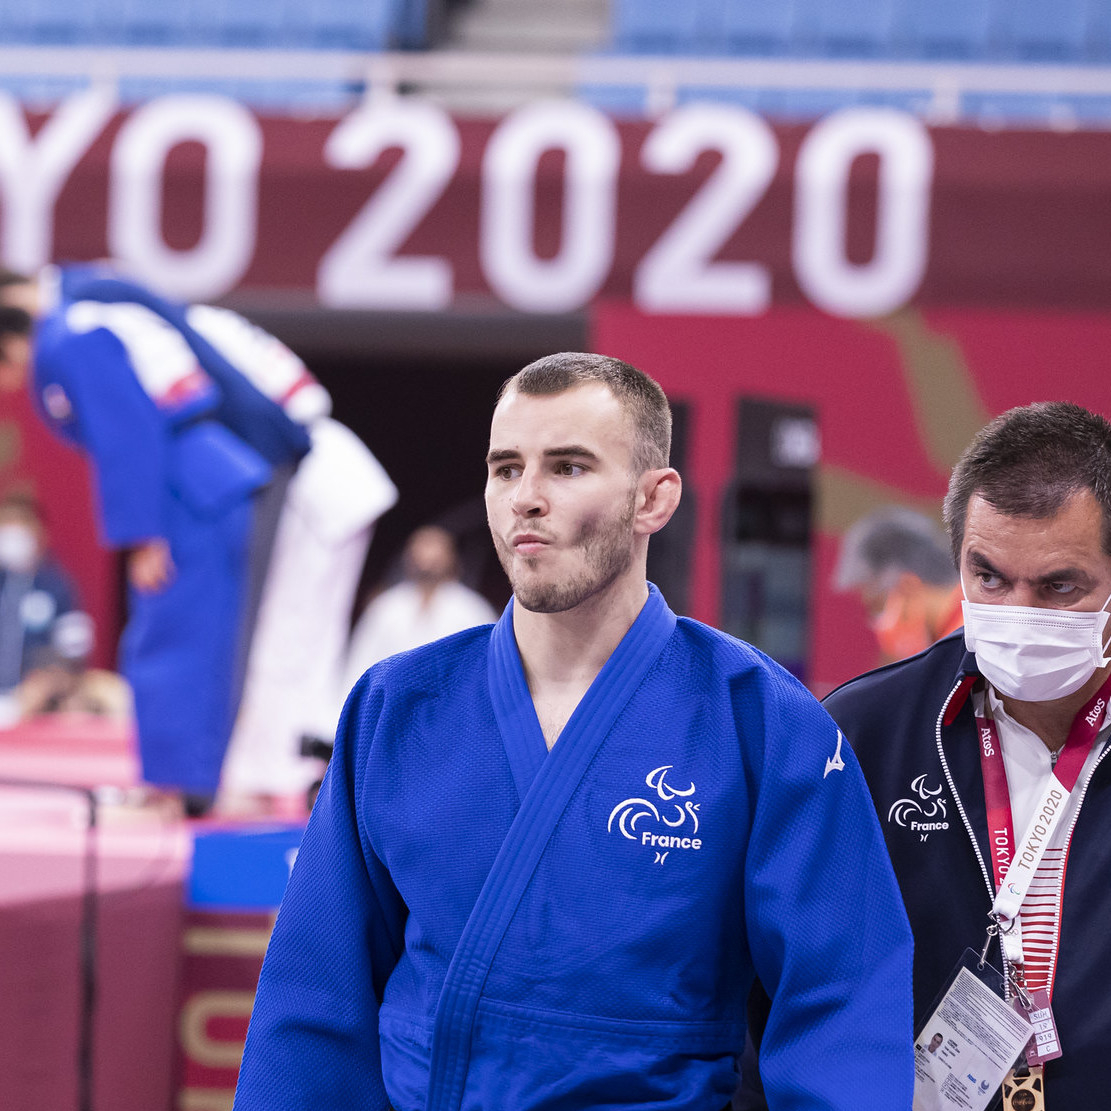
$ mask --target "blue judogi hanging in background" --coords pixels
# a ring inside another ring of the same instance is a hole
[[[215,419],[224,395],[178,330],[153,311],[139,304],[106,304],[61,296],[40,320],[34,335],[34,393],[44,418],[55,432],[84,450],[93,466],[102,540],[112,548],[127,549],[161,537],[167,541],[175,569],[169,585],[157,592],[130,591],[128,619],[121,645],[121,669],[133,687],[143,779],[200,796],[214,793],[235,713],[235,668],[244,608],[253,496],[271,477],[268,461]]]

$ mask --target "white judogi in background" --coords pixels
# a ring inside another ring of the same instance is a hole
[[[344,699],[343,671],[350,616],[375,522],[396,503],[398,492],[377,459],[354,433],[330,417],[331,398],[296,354],[268,333],[227,309],[196,305],[188,309],[188,322],[262,391],[282,406],[289,417],[307,428],[312,447],[297,468],[286,488],[251,644],[242,702],[222,772],[221,787],[225,800],[250,796],[300,796],[320,774],[320,761],[299,755],[303,735],[331,739]]]
[[[344,698],[343,669],[350,616],[375,521],[396,502],[398,492],[379,463],[353,432],[330,418],[320,417],[308,427],[314,444],[289,484],[279,524],[250,653],[244,695],[223,772],[222,789],[230,795],[290,795],[302,793],[319,775],[319,761],[300,757],[300,739],[305,734],[331,739]]]
[[[404,578],[372,598],[357,619],[351,634],[345,671],[344,689],[350,690],[369,667],[381,660],[471,627],[496,621],[499,615],[485,598],[459,581],[459,559],[454,535],[439,525],[425,525],[415,530],[407,540],[401,561]]]

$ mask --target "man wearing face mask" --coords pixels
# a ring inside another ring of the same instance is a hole
[[[1086,1111],[1107,1106],[1106,1059],[1111,1040],[1111,996],[1106,989],[1111,958],[1111,810],[1109,608],[1111,604],[1111,422],[1072,403],[1052,402],[1011,409],[984,427],[965,451],[951,477],[943,512],[963,591],[964,628],[913,657],[855,678],[823,700],[856,753],[873,796],[914,934],[915,1028],[920,1037],[967,950],[997,967],[1018,1013],[1038,1013],[1040,1030],[1003,1081],[1003,1111]],[[760,1017],[767,1005],[757,988],[749,1002],[751,1041],[746,1050],[739,1110],[766,1108],[757,1075]],[[915,1108],[986,1108],[998,1088],[978,1085],[964,1102],[924,1097],[916,1083]],[[970,1074],[968,1067],[953,1069],[954,1083]]]
[[[1089,1109],[1106,1106],[1106,1054],[1111,1041],[1111,996],[1106,990],[1111,953],[1111,761],[1107,760],[1111,663],[1107,657],[1109,597],[1111,593],[1111,423],[1077,405],[1056,401],[1012,409],[985,426],[962,456],[951,477],[944,513],[964,593],[964,635],[953,634],[913,659],[887,666],[842,686],[824,702],[858,755],[874,797],[915,935],[914,988],[918,1024],[923,1023],[965,949],[980,951],[1007,976],[1007,995],[1042,1001],[1053,1019],[1004,1083],[1007,1108]]]
[[[837,590],[856,590],[865,607],[884,662],[893,662],[923,650],[936,640],[962,627],[961,591],[944,533],[937,524],[925,515],[898,505],[879,508],[856,521],[844,536],[834,580]]]
[[[0,721],[15,713],[12,692],[29,672],[50,666],[65,654],[65,647],[72,632],[88,623],[88,617],[79,611],[75,589],[68,575],[46,552],[43,526],[37,503],[29,496],[10,491],[0,499]]]

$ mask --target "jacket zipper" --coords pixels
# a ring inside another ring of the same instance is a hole
[[[1103,750],[1097,757],[1083,783],[1067,831],[1065,842],[1066,847],[1070,846],[1072,837],[1089,785],[1096,771],[1111,749],[1111,743],[1105,737]],[[1067,869],[1067,856],[1066,865],[1062,868],[1055,893],[1056,904],[1058,908],[1056,937],[1052,957],[1048,968],[1047,983],[1051,991],[1054,980],[1057,958],[1059,950],[1063,908],[1063,886]]]
[[[960,797],[943,749],[941,733],[943,720],[950,701],[960,687],[963,680],[958,680],[945,700],[937,718],[935,729],[936,744],[945,777],[977,858],[989,897],[989,905],[994,901],[995,893],[991,876],[979,847],[975,834]]]

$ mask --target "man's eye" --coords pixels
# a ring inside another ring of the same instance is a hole
[[[1075,590],[1075,584],[1068,582],[1056,582],[1047,584],[1048,590],[1052,593],[1061,596],[1067,595]]]
[[[583,469],[581,465],[569,462],[562,462],[558,465],[557,472],[558,474],[571,477],[581,474]]]

